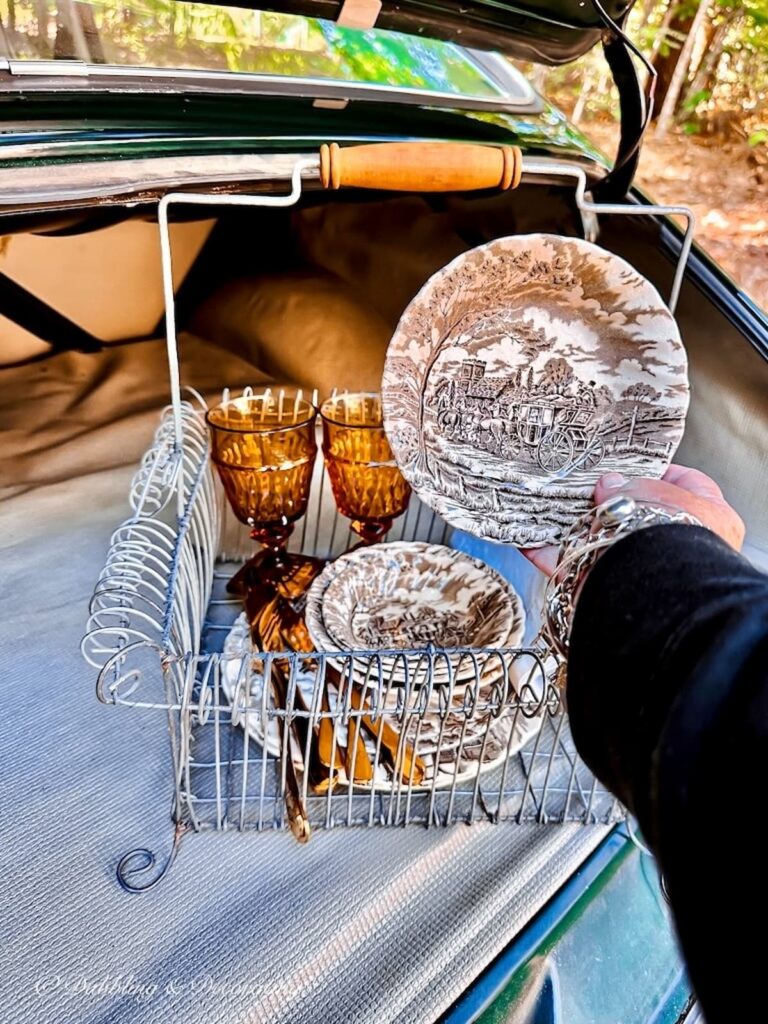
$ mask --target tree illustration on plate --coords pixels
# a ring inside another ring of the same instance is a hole
[[[551,262],[535,263],[530,251],[504,252],[502,257],[481,249],[467,255],[459,266],[436,282],[428,303],[419,303],[407,311],[400,326],[410,338],[426,343],[415,365],[415,385],[418,389],[417,425],[419,446],[416,462],[420,469],[428,467],[424,424],[431,373],[448,346],[460,344],[463,335],[470,334],[472,341],[512,338],[518,355],[530,362],[551,344],[546,332],[519,314],[525,289],[533,282],[538,289],[555,289],[574,285],[574,280],[560,257]],[[492,313],[487,310],[487,295],[494,295],[496,309]]]
[[[669,366],[685,358],[671,357],[668,346],[676,344],[675,322],[650,287],[630,266],[617,264],[614,257],[576,240],[532,235],[529,239],[507,238],[466,253],[432,279],[416,301],[407,308],[388,352],[382,389],[387,414],[388,432],[401,464],[413,474],[414,486],[427,486],[456,500],[459,507],[477,499],[466,495],[470,477],[480,475],[492,464],[494,472],[511,476],[517,472],[508,445],[498,444],[514,418],[509,403],[533,399],[556,405],[558,419],[590,413],[600,435],[627,433],[644,437],[661,418],[658,400],[668,393]],[[495,492],[496,505],[522,501],[512,492]],[[652,375],[652,383],[627,386],[626,376]],[[657,391],[654,376],[667,390]],[[504,469],[495,464],[501,455]]]
[[[675,321],[652,286],[624,261],[582,240],[548,235],[530,235],[501,239],[464,254],[432,278],[406,310],[387,353],[382,387],[388,436],[403,472],[423,499],[453,524],[494,539],[542,543],[556,541],[562,528],[586,507],[595,466],[604,458],[609,469],[662,470],[681,434],[687,400],[686,360]],[[549,476],[538,456],[543,438],[564,435],[576,456]]]
[[[651,386],[644,383],[635,383],[625,388],[622,394],[622,398],[632,401],[641,402],[654,402],[661,399],[661,393]]]
[[[575,379],[574,371],[566,359],[562,357],[551,357],[544,365],[540,378],[539,384],[544,393],[563,395]]]
[[[601,384],[595,388],[594,393],[595,407],[600,410],[608,409],[613,405],[614,399],[613,393],[607,385]]]

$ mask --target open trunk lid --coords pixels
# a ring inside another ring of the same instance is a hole
[[[620,200],[626,195],[635,173],[643,135],[650,119],[655,73],[625,35],[622,28],[635,0],[527,0],[513,4],[505,0],[328,0],[296,0],[278,5],[259,0],[234,0],[239,6],[292,13],[333,21],[342,26],[359,29],[378,28],[449,41],[467,47],[497,50],[510,57],[547,65],[559,65],[574,61],[600,42],[619,93],[621,120],[620,141],[613,169],[594,191],[594,196],[604,202]],[[644,61],[649,74],[646,90],[641,86],[632,54]]]
[[[580,57],[598,43],[610,20],[620,22],[632,7],[635,0],[609,0],[602,6],[591,0],[526,0],[520,3],[511,3],[506,0],[385,0],[296,0],[280,4],[251,0],[234,0],[237,6],[297,14],[333,21],[349,27],[364,29],[377,28],[445,40],[476,48],[499,50],[512,57],[549,65],[568,63]]]
[[[23,0],[14,17],[0,21],[0,91],[24,98],[30,93],[53,96],[62,91],[83,98],[79,109],[89,111],[104,95],[120,110],[118,94],[131,91],[149,98],[170,90],[183,94],[227,88],[237,91],[247,78],[249,87],[280,98],[311,97],[318,107],[341,110],[349,103],[362,107],[375,100],[383,108],[407,101],[424,106],[535,112],[537,100],[528,83],[500,56],[477,53],[478,49],[499,51],[506,56],[552,65],[574,61],[600,41],[619,92],[621,111],[620,143],[613,170],[595,192],[596,199],[618,201],[627,193],[637,163],[640,141],[649,118],[650,104],[640,84],[632,54],[643,59],[622,28],[634,0],[527,0],[516,5],[503,0],[405,0],[291,0],[283,5],[262,0],[233,0],[239,11],[209,0],[198,3],[172,3],[166,13],[169,48],[148,56],[134,39],[119,33],[110,6],[58,4],[55,39],[50,39],[48,20],[36,20],[31,0]],[[173,41],[178,18],[197,18],[209,9],[221,16],[226,45],[201,72],[193,57],[184,56]],[[287,16],[281,34],[313,41],[295,67],[281,50],[280,59],[265,65],[248,54],[272,49],[261,44],[262,11]],[[124,12],[127,23],[146,17],[142,9],[128,5]],[[255,37],[242,22],[245,10],[255,19]],[[229,70],[213,70],[223,58]],[[649,68],[649,89],[655,76]]]

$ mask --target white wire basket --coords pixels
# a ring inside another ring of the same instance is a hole
[[[115,532],[91,602],[83,655],[98,670],[97,695],[105,704],[156,711],[168,728],[173,782],[172,816],[177,842],[185,831],[295,829],[285,799],[298,798],[308,830],[346,826],[439,826],[475,821],[604,824],[623,819],[624,809],[591,775],[576,754],[559,690],[550,678],[544,653],[536,648],[373,651],[351,652],[331,667],[328,654],[258,654],[233,644],[232,629],[242,605],[224,589],[238,562],[253,552],[251,542],[228,508],[212,468],[202,407],[182,402],[182,447],[176,450],[174,414],[168,409],[132,483],[130,498],[133,513]],[[357,540],[335,508],[322,461],[318,455],[308,511],[298,525],[289,547],[322,558],[335,557]],[[392,539],[450,543],[450,528],[414,498],[406,514],[394,524]],[[174,857],[158,873],[149,850],[132,851],[119,863],[118,876],[125,888],[137,892],[160,880]],[[318,759],[324,730],[334,771],[334,785],[314,786],[310,766]],[[279,659],[288,683],[284,706],[277,702],[272,687],[262,685]],[[400,659],[399,683],[382,667],[388,658]],[[151,881],[134,881],[145,868]]]
[[[233,643],[231,630],[242,608],[224,589],[237,564],[253,553],[248,536],[227,507],[211,466],[203,399],[182,400],[176,333],[168,213],[170,205],[291,206],[299,199],[304,179],[318,176],[317,159],[299,159],[293,168],[291,193],[280,196],[169,194],[160,202],[159,217],[172,401],[130,487],[131,515],[115,532],[93,596],[82,649],[87,662],[98,669],[97,697],[106,704],[156,711],[170,738],[174,843],[162,866],[148,849],[132,850],[118,863],[118,880],[128,891],[145,891],[166,875],[185,831],[291,829],[304,840],[313,829],[342,827],[445,826],[462,821],[608,824],[625,818],[624,808],[592,776],[575,752],[562,699],[543,650],[535,648],[380,651],[354,651],[332,665],[327,654],[256,654]],[[317,457],[308,510],[294,532],[288,549],[333,559],[357,541],[334,505],[322,460]],[[575,181],[575,200],[583,215],[680,213],[688,219],[669,304],[676,301],[691,240],[693,217],[681,207],[598,206],[587,200],[585,172],[564,164],[562,175]],[[451,529],[414,498],[387,538],[451,544]],[[384,659],[398,658],[406,681],[395,683],[381,667]],[[269,681],[277,661],[287,686],[279,702]],[[523,172],[536,173],[536,161],[525,160]],[[326,770],[319,782],[312,771],[318,764]]]

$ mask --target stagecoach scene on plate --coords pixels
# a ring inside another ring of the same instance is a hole
[[[600,466],[606,456],[616,450],[668,454],[671,442],[654,436],[647,425],[657,428],[667,417],[666,411],[650,404],[661,397],[651,385],[636,383],[625,388],[617,402],[608,386],[578,379],[565,358],[551,357],[537,378],[531,366],[525,375],[519,368],[512,377],[487,375],[487,363],[473,357],[462,362],[457,375],[441,377],[435,388],[437,424],[446,437],[455,442],[468,444],[494,455],[525,462],[530,470],[559,473],[562,479],[577,469],[591,470]]]
[[[422,499],[455,524],[491,538],[526,545],[556,541],[564,525],[587,508],[594,484],[603,473],[614,471],[629,475],[661,475],[680,441],[688,399],[685,355],[674,319],[654,288],[623,260],[584,241],[541,234],[501,239],[460,256],[429,281],[405,312],[389,350],[383,384],[387,429],[405,474]]]

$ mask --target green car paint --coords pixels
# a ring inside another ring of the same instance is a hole
[[[167,154],[194,155],[209,153],[261,153],[311,150],[324,141],[353,142],[398,140],[410,138],[518,144],[528,153],[580,158],[602,163],[604,159],[564,118],[549,107],[535,116],[364,101],[350,103],[342,110],[318,109],[309,98],[245,95],[171,95],[107,93],[94,91],[57,93],[53,90],[49,93],[36,91],[21,95],[0,93],[0,116],[5,125],[0,137],[0,166],[15,166],[98,159],[139,159]]]
[[[668,907],[661,891],[654,860],[637,848],[622,825],[613,832],[541,912],[442,1019],[442,1024],[564,1024],[675,1024],[682,1019],[692,1003],[691,988],[680,959]]]

